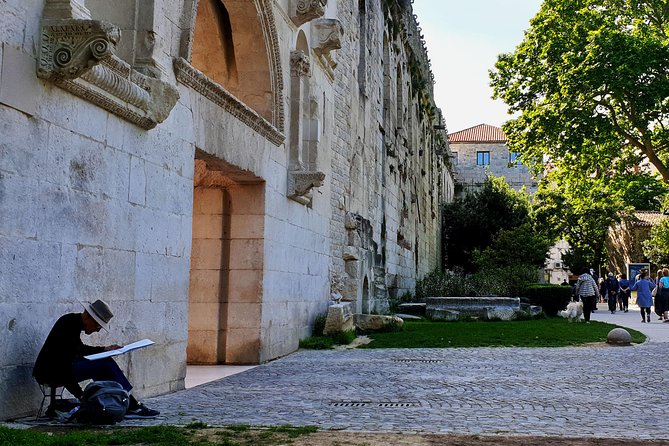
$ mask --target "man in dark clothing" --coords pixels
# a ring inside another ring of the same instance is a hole
[[[90,346],[83,343],[80,337],[82,331],[87,335],[95,333],[106,327],[113,314],[107,305],[102,300],[98,300],[92,304],[84,304],[85,311],[81,313],[71,313],[60,317],[51,330],[37,358],[33,371],[33,375],[38,382],[42,384],[64,386],[75,398],[80,399],[83,393],[79,382],[89,379],[117,381],[128,393],[133,388],[124,374],[112,358],[93,360],[86,360],[84,356],[120,348],[118,345],[100,346]],[[160,412],[150,409],[139,402],[130,394],[130,404],[127,418],[140,418],[157,416]]]

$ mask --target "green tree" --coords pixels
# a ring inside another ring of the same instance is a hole
[[[513,53],[500,55],[490,75],[495,97],[505,100],[510,112],[519,114],[503,126],[511,150],[522,152],[522,161],[545,174],[535,201],[535,216],[542,227],[551,227],[552,234],[565,237],[572,247],[565,260],[574,270],[581,264],[601,265],[605,258],[604,241],[608,227],[634,209],[657,210],[669,183],[669,127],[669,26],[669,5],[666,0],[545,0],[539,13],[532,20],[523,40]],[[649,164],[657,169],[659,176],[650,169]]]
[[[645,240],[643,243],[643,251],[645,256],[655,265],[669,265],[669,250],[666,248],[669,247],[669,219],[665,218],[652,227],[649,239]]]
[[[567,166],[583,175],[600,177],[613,171],[626,172],[646,160],[655,167],[665,182],[669,181],[667,150],[669,146],[669,54],[669,7],[666,0],[546,0],[525,35],[524,39],[513,53],[500,55],[490,78],[495,97],[503,99],[511,113],[520,113],[518,118],[508,121],[504,126],[511,150],[522,152],[524,161],[536,167],[542,166],[547,156],[556,166]]]
[[[490,246],[497,235],[501,230],[515,228],[528,221],[529,215],[529,206],[528,195],[524,192],[514,191],[503,179],[490,176],[486,180],[482,188],[446,205],[444,213],[446,217],[444,224],[444,250],[446,254],[446,260],[445,264],[447,268],[460,267],[467,272],[475,271],[474,256],[475,252],[481,251]]]

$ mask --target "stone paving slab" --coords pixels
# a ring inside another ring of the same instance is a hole
[[[149,399],[145,403],[163,412],[157,419],[123,422],[128,425],[184,424],[197,420],[211,425],[234,424],[269,425],[314,425],[324,429],[343,429],[357,431],[578,436],[620,438],[669,439],[669,428],[666,422],[667,397],[659,390],[668,388],[669,372],[666,366],[668,343],[647,343],[631,347],[427,349],[399,349],[332,351],[302,351],[242,373],[186,390]]]

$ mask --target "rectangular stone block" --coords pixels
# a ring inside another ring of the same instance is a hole
[[[194,189],[194,197],[193,214],[196,215],[200,214],[207,215],[219,215],[223,213],[223,192],[221,189],[211,188],[205,188],[199,187]]]
[[[230,237],[237,239],[259,239],[264,237],[264,215],[232,215],[230,218]]]
[[[262,269],[263,265],[263,240],[255,239],[235,239],[230,241],[230,270],[245,269]]]
[[[227,295],[227,300],[231,302],[246,303],[258,303],[262,301],[263,297],[263,270],[234,270],[229,273]]]
[[[188,364],[214,364],[218,363],[218,331],[214,330],[189,330],[189,338],[186,353]]]
[[[215,215],[197,214],[193,214],[193,224],[192,237],[198,239],[219,239],[223,238],[223,215],[219,214]]]
[[[194,239],[192,243],[191,264],[191,269],[221,269],[222,249],[222,244],[221,240],[209,239]]]
[[[43,178],[47,164],[48,147],[47,147],[49,124],[37,119],[31,119],[26,115],[12,108],[0,105],[0,154],[0,170],[17,175],[24,178],[30,177],[34,179]],[[17,131],[17,129],[25,129],[24,133]]]
[[[227,342],[226,346],[225,359],[225,364],[258,364],[260,356],[260,331],[257,327],[253,329],[232,329],[226,330],[226,338]]]
[[[195,302],[190,302],[188,309],[188,321],[189,331],[192,330],[200,331],[205,330],[219,330],[220,324],[220,304],[216,302],[207,303]]]
[[[145,163],[142,159],[132,156],[130,157],[130,170],[129,189],[128,202],[141,205],[146,205],[146,178]]]
[[[259,326],[262,310],[260,304],[254,303],[241,303],[231,302],[227,304],[227,315],[226,328],[227,330],[236,329],[251,329]]]
[[[34,57],[10,45],[2,44],[2,61],[0,79],[0,102],[32,116],[36,113],[37,103],[39,95],[35,93],[40,91],[37,79],[35,75],[35,68],[36,62]]]
[[[220,300],[221,287],[220,282],[221,278],[221,274],[220,270],[191,270],[190,274],[189,297],[189,302],[198,302],[202,303],[209,302],[219,302]]]

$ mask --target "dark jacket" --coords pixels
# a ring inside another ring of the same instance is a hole
[[[70,313],[59,318],[51,330],[36,360],[32,374],[39,383],[48,384],[69,384],[74,382],[72,371],[72,363],[86,355],[97,353],[104,351],[104,347],[86,346],[81,340],[81,333],[84,329],[81,313]]]

